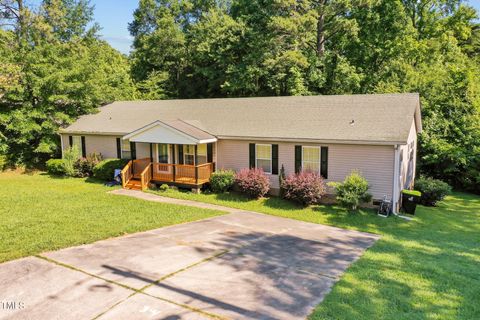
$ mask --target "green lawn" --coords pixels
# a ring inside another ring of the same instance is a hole
[[[0,173],[0,263],[9,260],[39,253],[45,251],[92,242],[102,239],[201,219],[221,214],[217,211],[149,202],[132,198],[112,195],[106,192],[113,189],[105,187],[100,183],[83,179],[63,178],[53,178],[44,174],[35,174],[31,175],[14,173]]]
[[[382,238],[363,255],[361,259],[351,266],[326,298],[311,315],[312,319],[480,319],[480,197],[461,193],[456,193],[449,197],[435,208],[419,207],[415,218],[410,222],[397,218],[386,219],[376,216],[372,210],[362,210],[355,214],[350,214],[340,208],[333,206],[316,206],[304,209],[283,200],[276,198],[257,200],[249,200],[237,194],[226,194],[222,195],[185,193],[171,190],[157,194],[178,198],[195,200],[249,210],[311,222],[381,234]]]

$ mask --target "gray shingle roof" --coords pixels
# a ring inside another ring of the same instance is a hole
[[[69,133],[127,134],[157,120],[164,121],[181,120],[191,125],[219,138],[257,138],[298,141],[311,140],[330,142],[385,143],[403,143],[407,141],[413,119],[417,120],[417,131],[421,130],[419,110],[420,106],[419,94],[404,94],[343,95],[329,96],[273,97],[205,99],[145,101],[125,101],[115,102],[100,108],[98,113],[82,116],[74,123],[61,131]]]

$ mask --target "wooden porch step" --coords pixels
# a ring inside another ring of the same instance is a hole
[[[138,190],[142,190],[141,181],[136,179],[132,179],[130,180],[129,180],[125,187],[127,189]]]

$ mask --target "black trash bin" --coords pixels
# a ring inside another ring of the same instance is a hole
[[[402,190],[402,211],[406,213],[414,215],[415,213],[416,207],[419,202],[420,202],[421,194],[419,191],[411,190]]]

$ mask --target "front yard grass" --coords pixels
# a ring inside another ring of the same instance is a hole
[[[93,242],[98,240],[175,224],[198,220],[223,213],[211,210],[150,202],[128,197],[115,196],[107,193],[111,188],[106,187],[101,183],[84,179],[50,177],[45,174],[22,174],[10,172],[0,174],[0,262],[70,246]]]
[[[480,319],[480,197],[462,193],[454,193],[436,207],[417,207],[416,214],[412,222],[397,218],[383,218],[376,216],[375,211],[363,209],[353,215],[336,206],[315,206],[304,208],[278,198],[269,198],[258,200],[250,200],[238,194],[194,194],[170,190],[165,192],[149,191],[164,196],[205,202],[311,222],[381,234],[382,238],[355,263],[350,267],[323,302],[311,314],[310,319],[473,319]]]

